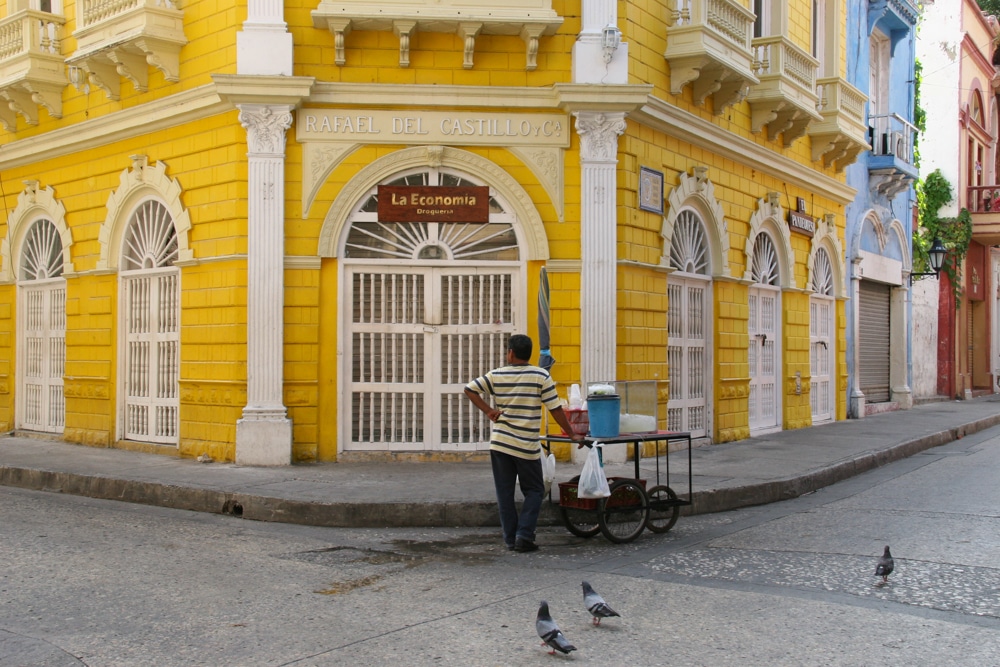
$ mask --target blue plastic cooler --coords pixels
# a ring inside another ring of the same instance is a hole
[[[591,395],[587,397],[587,407],[590,424],[590,436],[596,438],[618,437],[619,433],[620,405],[620,396],[615,394],[607,395]]]

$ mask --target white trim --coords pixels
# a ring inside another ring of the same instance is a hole
[[[548,240],[541,217],[524,188],[504,170],[491,161],[464,150],[443,146],[428,146],[403,149],[379,158],[362,169],[346,183],[326,214],[320,231],[317,254],[321,257],[336,257],[340,256],[349,222],[355,211],[369,191],[395,174],[418,168],[443,168],[466,174],[489,185],[508,207],[507,212],[514,215],[518,223],[514,226],[525,255],[524,260],[548,260]]]
[[[848,204],[854,201],[857,190],[809,166],[771,150],[739,135],[660,99],[650,96],[648,103],[629,115],[629,120],[663,133],[698,148],[706,149],[718,158],[732,160],[738,164],[770,176],[793,187],[820,193],[839,204]]]

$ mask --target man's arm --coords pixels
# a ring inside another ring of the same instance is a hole
[[[484,400],[480,394],[467,387],[464,390],[465,395],[469,398],[473,405],[485,414],[492,422],[496,422],[502,415],[502,411],[492,407]]]

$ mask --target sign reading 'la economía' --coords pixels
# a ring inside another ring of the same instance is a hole
[[[567,148],[570,144],[570,127],[567,116],[554,114],[516,114],[439,111],[347,110],[302,109],[297,112],[296,137],[299,142],[318,141],[349,141],[363,143],[443,144],[486,145],[526,145],[560,147]]]

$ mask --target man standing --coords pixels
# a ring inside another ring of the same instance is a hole
[[[493,370],[469,383],[464,391],[474,405],[493,422],[490,446],[491,461],[504,540],[508,549],[520,552],[536,551],[535,530],[544,492],[539,437],[543,404],[548,409],[558,424],[577,442],[585,438],[574,433],[563,410],[553,381],[547,371],[529,363],[533,347],[532,340],[527,335],[515,334],[509,338],[506,354],[506,366]],[[524,501],[519,516],[515,505],[515,484],[519,479]],[[493,396],[496,407],[491,407],[483,398],[488,395]]]

